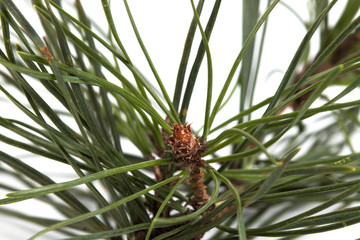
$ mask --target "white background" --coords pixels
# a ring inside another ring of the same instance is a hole
[[[167,0],[135,0],[129,2],[133,15],[142,38],[164,84],[172,97],[179,63],[182,54],[183,46],[192,16],[190,1],[182,0],[171,1]],[[268,27],[264,49],[255,96],[255,103],[273,95],[297,48],[306,32],[302,23],[287,9],[280,3],[271,14]],[[241,48],[241,30],[242,12],[240,0],[224,0],[221,5],[220,12],[211,37],[210,44],[214,70],[214,91],[213,100],[216,98]],[[138,45],[121,2],[112,0],[112,12],[115,18],[120,36],[131,58],[144,75],[152,78],[151,71]],[[195,87],[196,104],[191,103],[187,121],[192,123],[195,128],[199,128],[203,123],[204,112],[202,112],[206,97],[205,91],[207,82],[206,59],[204,59],[198,81]],[[34,231],[34,227],[38,230],[42,229],[31,224],[19,223],[15,220],[0,215],[0,239],[23,239],[31,236]],[[22,157],[54,177],[58,182],[76,177],[67,173],[68,169],[58,165],[48,165],[48,161],[37,158],[31,158],[14,150],[14,156]],[[347,228],[320,234],[308,235],[298,239],[354,239],[360,237],[360,231],[355,231],[359,226],[354,225]],[[31,214],[47,217],[59,216],[50,209],[35,200],[31,200],[9,206],[13,209],[23,209]],[[81,1],[101,28],[104,24],[105,18],[102,11],[101,1]],[[295,9],[306,22],[309,18],[308,9],[312,7],[307,0],[297,1],[284,1]],[[237,98],[233,100],[216,119],[214,126],[222,121],[234,115],[238,108]],[[340,0],[330,14],[330,22],[335,22],[344,5],[345,0]],[[210,14],[213,1],[206,1],[201,20],[204,26]],[[0,107],[9,109],[10,105],[4,100],[4,96],[0,94]],[[315,55],[318,45],[316,36],[312,42],[311,54]],[[27,17],[34,16],[34,12],[30,5],[30,1],[26,1],[28,5]],[[198,33],[192,48],[196,50],[200,40]],[[6,114],[17,116],[18,112],[12,108]],[[55,239],[59,236],[49,234],[42,239]],[[18,5],[25,9],[23,0],[14,0]],[[33,24],[37,24],[37,17],[31,17]],[[43,34],[40,27],[36,27],[38,33]],[[191,64],[195,56],[193,52],[189,64]],[[262,112],[260,110],[254,117],[260,116]],[[3,198],[5,193],[0,191],[0,197]],[[0,143],[1,150],[6,146]],[[262,10],[266,1],[262,1]],[[0,178],[4,181],[11,181]]]

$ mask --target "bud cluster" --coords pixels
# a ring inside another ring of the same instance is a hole
[[[175,123],[172,128],[173,134],[169,138],[169,144],[172,148],[176,163],[180,164],[179,165],[189,169],[189,182],[192,186],[192,190],[194,195],[190,203],[195,209],[198,209],[208,202],[209,197],[206,192],[206,187],[204,184],[204,173],[201,168],[208,166],[205,161],[201,159],[204,148],[200,142],[197,137],[194,136],[191,130],[190,125],[186,124],[182,125]]]
[[[181,163],[189,164],[194,163],[201,161],[201,156],[202,150],[201,145],[198,139],[193,134],[191,130],[190,125],[186,124],[182,125],[174,123],[172,128],[173,134],[169,138],[169,144],[172,148],[172,151],[175,157],[176,162]]]

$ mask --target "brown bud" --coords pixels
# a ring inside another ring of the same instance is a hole
[[[175,156],[176,161],[189,164],[199,162],[201,161],[201,149],[202,151],[201,145],[198,139],[193,134],[191,130],[190,125],[186,124],[183,125],[175,123],[172,128],[173,134],[169,138],[169,144],[172,148],[172,151]]]

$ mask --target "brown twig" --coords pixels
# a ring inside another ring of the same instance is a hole
[[[49,51],[47,47],[48,46],[44,46],[44,47],[40,49],[43,55],[46,57],[48,63],[49,61],[49,64],[52,58],[53,60],[53,57],[51,53]]]
[[[337,65],[346,61],[349,55],[356,52],[360,52],[360,28],[350,35],[338,46],[330,57],[325,61],[314,71],[312,75],[322,72],[331,68]],[[287,107],[291,107],[294,111],[299,110],[304,103],[309,97],[313,91],[311,91],[304,94],[295,100],[278,112],[280,115]],[[301,72],[297,73],[295,77],[293,82],[296,84],[301,78],[311,65],[312,61],[310,64],[306,64],[304,68]],[[299,92],[320,80],[317,80],[300,88],[297,92]],[[360,73],[357,71],[358,75]]]

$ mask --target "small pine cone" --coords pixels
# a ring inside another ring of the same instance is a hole
[[[202,147],[198,139],[193,134],[191,130],[190,125],[186,124],[182,125],[175,123],[172,128],[173,134],[169,138],[169,144],[172,148],[172,151],[175,156],[175,160],[179,163],[193,164],[197,165],[197,163],[200,164],[201,160]]]
[[[208,202],[209,198],[206,191],[206,187],[204,184],[204,174],[202,170],[203,167],[208,166],[205,161],[201,159],[202,155],[204,151],[204,146],[193,134],[191,130],[190,125],[186,124],[182,125],[175,123],[172,128],[173,134],[169,138],[169,144],[172,148],[176,163],[190,170],[189,173],[189,182],[191,185],[194,196],[192,198],[188,203],[196,210],[200,208]]]

